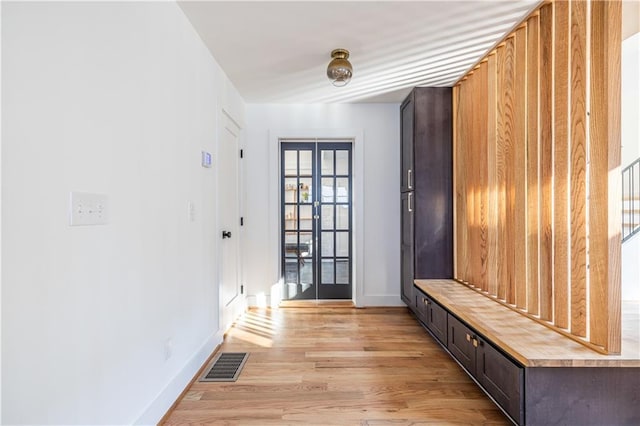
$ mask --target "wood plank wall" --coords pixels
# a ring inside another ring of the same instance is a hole
[[[454,87],[455,253],[455,278],[524,314],[602,352],[619,354],[621,337],[620,314],[620,177],[620,49],[621,7],[618,1],[559,1],[545,2],[512,32]]]

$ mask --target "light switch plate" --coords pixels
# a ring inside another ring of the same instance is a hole
[[[70,197],[70,226],[95,225],[102,225],[108,223],[108,218],[109,208],[107,195],[94,193],[76,192],[71,192]]]

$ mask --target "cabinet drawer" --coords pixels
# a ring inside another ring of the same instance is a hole
[[[419,320],[425,324],[427,324],[427,318],[428,314],[427,309],[429,300],[427,296],[419,290],[415,289],[416,297],[416,314]]]
[[[518,424],[522,424],[523,420],[523,400],[522,396],[523,380],[523,368],[516,364],[487,342],[480,338],[477,338],[479,343],[477,349],[476,355],[477,359],[476,364],[476,378],[483,387],[503,408],[508,413],[509,413]]]
[[[429,299],[427,306],[427,313],[426,311],[427,319],[426,324],[429,329],[436,337],[439,341],[446,345],[447,343],[447,318],[449,313],[437,303]]]
[[[441,343],[445,345],[447,344],[447,311],[419,290],[416,288],[416,314],[419,320],[425,324],[426,326]]]
[[[473,375],[475,375],[476,361],[476,349],[472,343],[473,331],[467,327],[455,317],[448,313],[447,324],[448,322],[447,344],[447,348],[456,359]]]

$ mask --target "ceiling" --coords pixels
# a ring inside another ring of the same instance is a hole
[[[358,1],[348,2],[326,1],[253,1],[179,1],[180,6],[210,51],[247,103],[400,102],[414,86],[450,86],[477,62],[497,42],[539,4],[539,0],[495,1]],[[330,51],[336,48],[349,49],[354,72],[351,82],[346,87],[333,87],[326,76],[326,67],[330,60]]]

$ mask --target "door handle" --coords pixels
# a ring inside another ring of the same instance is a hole
[[[227,238],[231,238],[231,232],[229,231],[222,231],[222,237],[223,239]]]
[[[408,207],[408,212],[413,212],[411,203],[413,194],[412,193],[408,193],[407,205]]]
[[[408,185],[408,189],[412,189],[412,170],[410,169],[408,169],[407,174]]]

